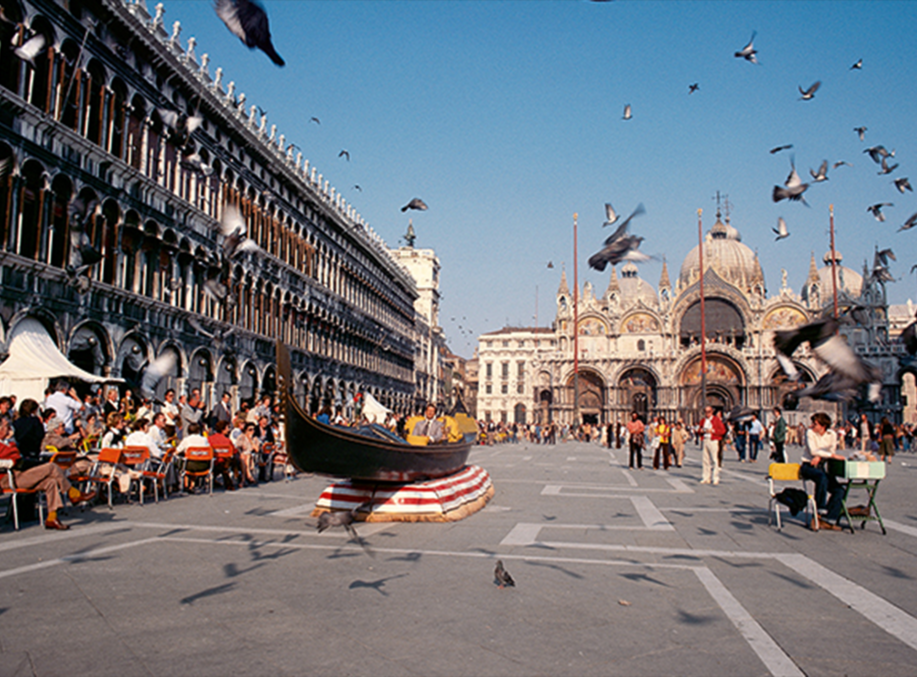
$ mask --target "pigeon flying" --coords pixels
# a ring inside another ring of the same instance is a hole
[[[785,183],[785,189],[778,186],[774,186],[772,197],[774,202],[778,202],[784,199],[795,201],[801,201],[808,206],[803,196],[809,185],[808,183],[803,183],[795,169],[795,164],[791,159],[791,171]]]
[[[850,347],[843,338],[837,335],[838,322],[832,318],[823,318],[790,330],[776,331],[773,340],[775,349],[789,359],[800,344],[807,342],[816,356],[826,363],[832,371],[849,379],[858,385],[876,380],[874,368],[863,361]]]
[[[693,93],[699,90],[699,85],[698,83],[694,83],[690,85],[689,86],[689,94]]]
[[[898,229],[898,232],[911,229],[917,224],[917,211]]]
[[[774,241],[778,241],[784,239],[789,236],[786,223],[783,217],[778,217],[778,227],[771,230],[778,235]]]
[[[862,57],[855,63],[850,67],[850,70],[858,70],[862,69],[863,61]]]
[[[603,224],[603,227],[609,226],[614,224],[620,218],[615,211],[613,207],[610,203],[605,203],[606,220]]]
[[[880,164],[883,159],[894,155],[894,151],[890,152],[882,145],[878,145],[866,149],[862,152],[869,154],[871,158],[875,163]]]
[[[46,38],[43,34],[39,33],[26,40],[21,46],[14,50],[14,54],[34,68],[36,67],[34,59],[42,50],[45,46],[46,42]]]
[[[743,58],[752,63],[757,64],[758,62],[756,56],[757,52],[754,48],[754,40],[756,36],[756,31],[753,33],[749,42],[743,49],[734,53],[734,57],[739,58]]]
[[[913,191],[910,183],[907,177],[901,177],[894,180],[894,183],[899,192],[903,194],[905,190],[909,191]]]
[[[632,214],[625,219],[613,234],[606,239],[602,250],[593,255],[588,262],[590,267],[603,272],[608,264],[615,265],[623,260],[640,261],[647,261],[650,257],[637,251],[644,238],[635,236],[628,236],[627,232],[630,222],[634,217],[646,213],[643,205],[639,204]]]
[[[509,572],[505,570],[502,560],[497,560],[494,572],[495,582],[499,588],[508,587],[515,587],[515,583]]]
[[[813,178],[814,182],[820,182],[828,180],[827,174],[828,168],[828,161],[825,159],[818,169],[817,173],[810,168],[810,174]]]
[[[285,62],[275,50],[271,40],[268,17],[264,9],[255,0],[216,0],[214,6],[216,13],[232,33],[238,37],[250,49],[260,48],[277,66],[284,66]]]
[[[410,209],[415,210],[423,211],[428,209],[428,206],[419,198],[413,198],[408,204],[401,208],[401,212],[405,212]]]
[[[624,111],[622,119],[627,120],[633,119],[632,118],[632,111],[631,104],[626,104],[624,108]]]
[[[887,158],[883,156],[881,163],[882,170],[877,173],[880,175],[886,175],[891,173],[900,165],[897,163],[890,166],[887,162]]]
[[[871,212],[876,219],[880,222],[884,222],[886,219],[885,215],[881,211],[883,207],[889,207],[894,206],[893,203],[877,203],[866,208],[866,211]]]
[[[800,85],[798,88],[801,94],[801,100],[811,100],[821,85],[821,81],[815,81],[807,90],[803,90]]]
[[[793,147],[792,143],[787,145],[783,145],[775,147],[770,150],[770,154],[775,154],[781,151],[794,148]]]
[[[862,126],[854,128],[854,131],[857,132],[860,141],[864,141],[865,132],[866,132],[868,128],[864,126]]]

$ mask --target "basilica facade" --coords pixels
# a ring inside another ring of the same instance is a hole
[[[606,423],[626,419],[630,411],[692,421],[703,408],[700,253],[699,245],[686,254],[673,285],[665,262],[657,288],[641,278],[633,262],[611,270],[608,286],[600,293],[587,281],[575,296],[564,271],[556,296],[556,316],[551,328],[505,328],[479,337],[477,411],[479,418],[512,422]],[[787,394],[798,386],[787,382],[774,354],[773,331],[801,325],[833,310],[835,272],[840,310],[856,309],[845,317],[842,333],[853,348],[882,372],[881,400],[870,407],[871,414],[902,418],[900,345],[889,337],[889,317],[884,285],[865,269],[862,275],[842,265],[841,253],[826,254],[820,268],[812,254],[809,272],[798,294],[788,286],[785,271],[778,292],[767,295],[762,267],[755,253],[741,241],[740,233],[719,215],[703,240],[703,280],[706,369],[706,402],[727,411],[739,404],[764,412],[785,403]],[[816,381],[827,369],[804,345],[793,356],[804,383]],[[803,399],[799,409],[828,408],[841,415],[834,405]]]

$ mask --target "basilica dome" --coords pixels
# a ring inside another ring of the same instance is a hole
[[[628,262],[621,268],[621,276],[618,282],[622,298],[628,301],[641,301],[646,305],[650,307],[655,307],[658,303],[658,297],[654,288],[647,282],[641,279],[638,274],[638,267],[632,262]]]
[[[718,214],[716,223],[707,233],[704,239],[704,268],[713,270],[724,280],[743,290],[750,290],[759,282],[763,287],[763,272],[756,255],[751,248],[741,242],[741,235],[737,229],[721,221]],[[698,281],[700,272],[699,246],[695,246],[684,259],[678,279],[678,286],[683,289]]]
[[[802,289],[801,297],[805,302],[817,291],[821,304],[833,297],[834,286],[831,261],[832,257],[830,250],[823,257],[822,261],[825,265],[816,270],[814,253],[810,262],[810,269],[808,278]],[[853,270],[840,264],[843,258],[840,252],[835,249],[835,258],[837,273],[837,281],[838,291],[853,299],[859,297],[862,291],[863,277]]]

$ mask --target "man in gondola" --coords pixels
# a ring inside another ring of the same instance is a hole
[[[443,440],[445,433],[443,422],[436,419],[436,405],[430,402],[425,409],[424,419],[416,423],[412,432],[413,435],[427,437],[431,443],[436,443]]]

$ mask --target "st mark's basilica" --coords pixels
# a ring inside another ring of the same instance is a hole
[[[579,422],[603,424],[624,419],[630,410],[691,421],[702,408],[701,291],[699,245],[686,254],[674,284],[664,263],[657,289],[640,277],[637,266],[629,262],[611,272],[606,289],[598,290],[586,281],[577,297],[578,313],[574,313],[574,298],[566,272],[562,272],[556,296],[556,317],[549,328],[505,328],[479,337],[477,410],[479,418],[507,422]],[[786,381],[772,348],[773,332],[806,323],[833,309],[832,252],[825,253],[820,266],[813,253],[807,277],[794,292],[784,270],[778,291],[768,296],[761,264],[752,249],[742,243],[739,231],[718,212],[716,222],[705,234],[703,247],[706,349],[706,401],[727,411],[739,404],[761,411],[785,404],[787,393],[798,385]],[[841,331],[855,351],[882,371],[881,400],[870,405],[870,414],[902,420],[902,346],[890,338],[914,317],[905,307],[887,306],[884,284],[864,268],[863,275],[843,265],[841,252],[834,250],[840,309],[856,308],[855,320],[844,325]],[[827,368],[803,345],[793,356],[805,382],[814,382]],[[835,405],[803,399],[800,410],[816,407],[835,411]]]

